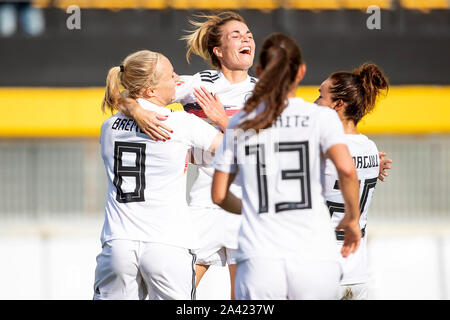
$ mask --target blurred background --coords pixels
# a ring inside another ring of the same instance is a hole
[[[380,100],[375,110],[360,123],[360,131],[370,137],[395,162],[386,183],[378,182],[368,217],[368,235],[371,282],[371,299],[450,299],[450,1],[441,0],[97,0],[37,0],[33,1],[0,1],[0,136],[0,299],[92,299],[96,255],[101,251],[100,237],[107,184],[98,141],[101,123],[110,115],[102,114],[100,108],[107,71],[121,62],[129,53],[142,49],[158,51],[170,58],[178,74],[192,74],[209,67],[195,56],[189,65],[185,59],[185,43],[179,40],[195,13],[229,9],[243,15],[259,47],[265,36],[274,31],[285,32],[297,40],[302,50],[309,70],[297,94],[311,103],[318,97],[318,85],[331,73],[340,70],[350,70],[367,61],[374,62],[383,68],[392,85],[388,95]],[[229,299],[228,272],[218,266],[207,273],[198,290],[198,299]]]

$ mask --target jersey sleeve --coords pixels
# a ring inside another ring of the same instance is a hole
[[[204,150],[208,150],[219,131],[212,126],[196,116],[183,111],[179,113],[182,115],[183,127],[187,129],[185,129],[185,138],[191,147],[199,148]]]
[[[327,107],[319,107],[323,108],[320,113],[320,122],[321,126],[320,137],[320,143],[322,152],[325,154],[330,147],[337,144],[346,144],[346,140],[342,123],[335,111]]]
[[[183,75],[179,77],[179,80],[176,87],[176,99],[172,102],[177,102],[182,104],[183,105],[188,104],[186,103],[191,103],[193,98],[192,97],[193,88],[195,87],[195,75],[193,76],[187,75]]]
[[[221,144],[216,151],[213,162],[213,166],[216,170],[228,173],[235,173],[238,171],[237,158],[237,138],[234,130],[236,126],[241,115],[241,111],[230,119],[229,124],[226,130]]]

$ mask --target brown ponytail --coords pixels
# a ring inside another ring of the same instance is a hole
[[[287,105],[287,97],[292,85],[295,81],[299,67],[302,63],[302,58],[301,51],[293,39],[288,36],[281,33],[273,33],[265,39],[260,53],[259,62],[262,72],[250,98],[246,102],[243,110],[248,114],[255,110],[261,103],[265,103],[265,109],[253,118],[245,121],[239,127],[244,130],[253,129],[257,131],[271,127],[276,120],[281,114]]]
[[[353,121],[355,125],[366,115],[374,109],[377,98],[383,91],[388,91],[389,83],[382,70],[375,64],[369,63],[365,63],[351,72],[339,72],[333,73],[330,77],[332,84],[329,90],[333,101],[342,100],[346,105],[344,116]]]
[[[380,92],[380,91],[385,90],[387,91],[389,86],[387,78],[384,75],[381,69],[375,64],[365,63],[352,72],[355,74],[361,79],[362,86],[365,93],[366,114],[373,110],[375,106],[376,99]]]

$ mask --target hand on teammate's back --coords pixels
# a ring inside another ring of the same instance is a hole
[[[204,87],[194,88],[194,94],[197,102],[205,113],[207,117],[218,124],[224,132],[228,124],[228,117],[224,109],[224,107],[219,98],[217,92],[213,97]]]
[[[378,178],[380,181],[385,182],[385,176],[386,178],[389,174],[385,171],[391,169],[391,166],[388,164],[393,162],[392,160],[388,158],[384,158],[386,155],[387,154],[383,152],[379,152],[380,164],[380,168]]]

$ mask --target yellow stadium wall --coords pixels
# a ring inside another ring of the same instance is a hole
[[[333,9],[335,10],[344,8],[349,9],[361,9],[365,10],[369,5],[375,5],[385,9],[391,8],[395,5],[393,0],[287,0],[282,2],[274,0],[173,0],[59,0],[55,1],[47,0],[33,0],[34,5],[38,7],[48,7],[52,5],[64,9],[71,5],[76,5],[82,8],[101,9],[117,9],[140,8],[161,9],[169,7],[179,9],[240,9],[245,8],[249,9],[272,10],[281,7],[296,9],[321,10]],[[406,9],[413,9],[425,11],[433,9],[448,9],[450,4],[447,0],[399,0],[397,4]]]
[[[2,112],[2,119],[0,127],[0,137],[98,137],[100,133],[100,125],[110,114],[103,114],[100,107],[104,92],[104,88],[0,88],[0,104]],[[390,90],[388,96],[380,100],[375,110],[361,121],[359,128],[362,133],[371,134],[414,134],[437,133],[450,133],[450,86],[393,86]],[[311,103],[316,99],[318,94],[317,87],[311,86],[307,86],[298,88],[298,95]]]

